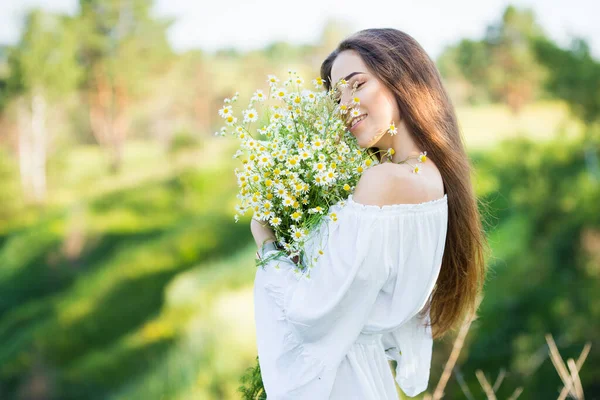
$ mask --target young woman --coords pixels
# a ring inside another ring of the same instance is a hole
[[[270,261],[264,269],[258,267],[254,289],[258,355],[265,389],[269,400],[290,399],[398,399],[396,388],[388,360],[397,360],[396,381],[407,395],[415,396],[428,388],[433,339],[458,328],[465,318],[474,315],[480,302],[485,274],[485,250],[487,245],[470,179],[471,170],[454,111],[434,63],[412,37],[396,29],[367,29],[349,36],[326,58],[321,67],[321,75],[328,89],[336,82],[344,83],[340,99],[343,104],[352,104],[351,89],[356,86],[360,115],[347,119],[348,127],[361,147],[368,149],[380,162],[364,172],[352,196],[333,206],[339,220],[325,222],[305,245],[308,255],[320,238],[326,236],[324,252],[308,275],[294,273],[295,263],[284,256]],[[268,225],[252,219],[251,230],[259,248],[258,257],[267,256],[274,247],[274,236]]]

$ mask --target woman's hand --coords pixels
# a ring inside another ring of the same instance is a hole
[[[256,220],[252,217],[251,224],[251,231],[255,240],[256,244],[259,249],[266,243],[272,241],[276,241],[275,235],[273,231],[268,224],[268,222],[263,222]],[[295,256],[291,260],[297,265],[299,261],[299,256]]]
[[[268,224],[268,222],[262,222],[252,218],[251,223],[251,231],[257,246],[259,248],[264,244],[270,241],[275,241],[276,239],[275,235],[273,231]]]

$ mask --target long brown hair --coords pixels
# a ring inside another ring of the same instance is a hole
[[[404,121],[408,131],[420,148],[427,149],[427,154],[436,164],[442,176],[448,200],[448,229],[440,274],[431,296],[421,314],[430,311],[433,338],[443,337],[448,331],[458,329],[467,317],[474,317],[481,301],[486,271],[485,260],[488,246],[471,180],[471,168],[457,121],[454,108],[444,87],[435,64],[416,40],[406,33],[395,29],[368,29],[357,32],[343,40],[338,46],[322,63],[320,74],[328,91],[331,87],[330,76],[333,63],[338,55],[345,50],[354,50],[359,54],[371,72],[393,92],[399,108],[400,116]]]

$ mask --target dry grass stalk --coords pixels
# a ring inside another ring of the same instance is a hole
[[[455,374],[456,378],[463,393],[468,400],[475,400],[468,387],[458,366],[455,366],[453,370]]]
[[[579,373],[591,349],[591,342],[586,343],[576,363],[572,358],[568,359],[566,365],[559,352],[555,342],[551,334],[546,334],[545,337],[548,344],[550,357],[553,364],[565,386],[564,386],[557,400],[565,400],[569,394],[577,400],[584,400],[584,395]],[[422,400],[438,400],[443,397],[445,388],[452,372],[464,343],[466,336],[475,317],[467,319],[461,328],[454,343],[453,348],[433,395],[426,394]],[[498,390],[506,375],[506,371],[501,369],[492,387],[481,370],[476,370],[476,375],[486,395],[489,400],[496,400],[495,392]],[[461,389],[468,399],[473,398],[460,375],[458,378]],[[516,400],[524,390],[519,386],[507,400]]]
[[[476,316],[471,316],[466,319],[466,321],[461,328],[454,343],[452,351],[448,360],[444,368],[444,370],[437,385],[432,397],[429,395],[424,396],[424,400],[440,400],[443,396],[444,390],[450,377],[464,343],[464,341],[472,323]]]
[[[506,375],[506,370],[503,368],[502,368],[499,373],[494,384],[492,390],[493,388],[494,393],[497,392],[503,380]]]
[[[497,400],[497,399],[493,390],[491,386],[487,380],[484,374],[481,370],[477,370],[476,375],[488,399],[489,400]]]
[[[523,391],[523,389],[522,387],[518,387],[509,398],[508,400],[516,400],[520,395]]]
[[[591,344],[589,341],[584,347],[576,363],[577,371],[581,370],[581,368],[586,359],[588,354],[589,354],[591,348]],[[569,381],[568,385],[565,385],[560,394],[558,400],[564,400],[570,391],[571,390],[572,380],[569,380]]]
[[[569,358],[567,361],[567,364],[570,370],[571,374],[571,379],[575,386],[575,392],[577,396],[578,399],[583,399],[584,397],[583,390],[579,376],[578,371],[578,369],[573,359]]]
[[[551,334],[546,334],[545,338],[548,343],[551,359],[553,364],[565,386],[561,391],[558,400],[564,400],[570,394],[576,399],[583,399],[584,396],[582,387],[578,372],[581,370],[583,363],[584,363],[591,348],[591,343],[589,342],[585,345],[576,363],[571,359],[568,360],[570,374],[567,369]]]

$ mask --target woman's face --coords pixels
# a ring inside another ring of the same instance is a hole
[[[360,123],[351,127],[353,117],[347,114],[347,125],[351,132],[357,139],[358,145],[363,148],[376,147],[380,139],[385,136],[393,120],[398,127],[399,121],[399,110],[392,92],[368,70],[358,53],[353,50],[345,50],[337,56],[332,66],[331,75],[331,81],[333,85],[345,78],[349,85],[345,88],[341,88],[341,104],[345,104],[351,109],[355,107],[366,116]],[[360,105],[356,106],[352,105],[353,97],[359,97]],[[359,86],[352,97],[352,89],[356,82]]]

